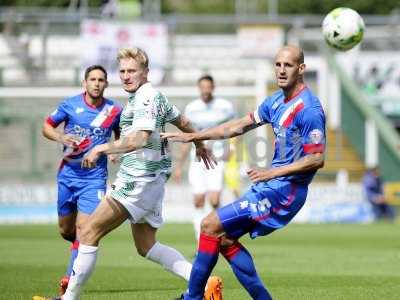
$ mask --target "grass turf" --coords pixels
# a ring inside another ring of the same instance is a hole
[[[353,299],[400,299],[400,224],[379,223],[367,225],[339,224],[317,225],[303,225],[293,224],[267,237],[262,237],[252,241],[246,237],[241,240],[253,255],[259,273],[275,299]],[[56,225],[0,225],[0,299],[30,299],[34,295],[56,295],[58,281],[65,269],[69,253],[69,245],[58,236]],[[129,226],[124,224],[121,228],[110,234],[102,242],[96,268],[85,289],[82,300],[94,299],[167,300],[175,297],[186,288],[186,282],[163,270],[157,265],[138,256],[133,247]],[[180,250],[189,258],[193,256],[195,249],[192,228],[190,224],[166,224],[159,232],[159,240]],[[224,281],[224,300],[245,300],[250,298],[236,280],[224,259],[220,258],[214,273],[220,275]]]

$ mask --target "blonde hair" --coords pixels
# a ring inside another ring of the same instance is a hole
[[[118,51],[117,59],[119,63],[121,59],[131,58],[138,62],[144,68],[142,69],[146,69],[148,68],[149,60],[147,55],[145,51],[141,49],[136,47],[131,47],[133,48],[123,48]]]

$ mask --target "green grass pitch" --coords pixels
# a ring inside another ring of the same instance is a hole
[[[293,224],[267,237],[262,237],[252,241],[246,237],[242,239],[242,243],[247,246],[254,258],[259,273],[275,299],[288,299],[292,300],[305,299],[400,299],[400,224],[379,223],[367,225],[303,225]],[[64,271],[67,262],[69,245],[58,236],[56,225],[0,225],[0,299],[29,299],[36,294],[54,295],[57,289],[58,280]],[[168,300],[178,295],[187,286],[184,281],[163,270],[157,265],[139,257],[134,249],[128,225],[124,224],[121,228],[109,235],[102,242],[96,268],[86,287],[81,300],[93,299]],[[166,224],[159,232],[158,239],[181,250],[189,259],[193,256],[195,249],[192,226],[188,224]],[[247,300],[248,296],[236,280],[225,260],[221,256],[214,273],[220,275],[224,281],[224,300]]]

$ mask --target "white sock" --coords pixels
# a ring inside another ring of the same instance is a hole
[[[98,247],[80,244],[78,250],[78,254],[74,262],[73,266],[73,270],[70,277],[68,287],[65,294],[62,297],[63,300],[74,300],[79,299],[81,289],[90,276],[95,266],[97,257]]]
[[[175,249],[157,242],[156,242],[146,255],[146,259],[148,259],[161,265],[167,270],[180,277],[181,277],[187,281],[189,281],[190,273],[191,273],[192,265],[186,260],[182,254]]]
[[[196,241],[199,241],[200,235],[201,222],[202,220],[205,216],[205,211],[204,207],[202,208],[195,208],[194,218],[193,219],[193,223],[195,235]]]

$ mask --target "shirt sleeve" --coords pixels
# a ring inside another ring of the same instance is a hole
[[[250,113],[251,118],[253,119],[256,124],[261,124],[270,123],[271,121],[271,110],[269,98],[266,98],[257,108],[254,112]]]
[[[300,124],[298,124],[302,137],[303,151],[308,154],[317,153],[323,153],[325,150],[326,137],[325,134],[325,118],[322,110],[312,108],[303,110],[300,116]]]
[[[68,120],[68,116],[67,109],[68,105],[65,100],[62,102],[61,102],[55,111],[54,111],[47,117],[46,122],[51,125],[51,126],[56,127],[61,123]]]
[[[230,120],[231,120],[237,117],[237,114],[233,104],[231,103],[230,103],[228,115],[227,121]]]
[[[191,107],[191,103],[189,103],[189,104],[185,106],[184,112],[184,116],[191,122],[193,121],[193,116]]]
[[[181,114],[180,110],[174,105],[170,104],[168,100],[165,102],[166,110],[166,122],[172,122],[178,118]]]

